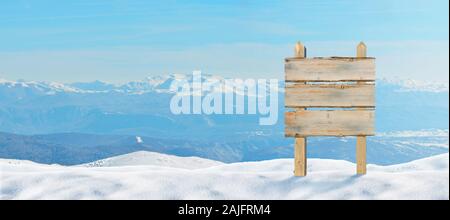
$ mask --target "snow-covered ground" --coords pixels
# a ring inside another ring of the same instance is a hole
[[[449,154],[444,154],[403,164],[388,166],[368,165],[368,175],[355,176],[355,165],[346,161],[315,159],[308,159],[308,177],[294,177],[292,173],[293,159],[280,159],[265,161],[227,164],[199,158],[185,158],[153,153],[138,152],[75,167],[55,165],[43,165],[27,161],[0,159],[0,199],[7,199],[449,199]]]
[[[216,161],[197,157],[181,157],[170,155],[152,152],[144,151],[141,151],[123,155],[109,158],[81,165],[79,166],[86,167],[106,167],[129,166],[137,166],[150,165],[164,167],[180,168],[189,169],[194,169],[205,168],[213,166],[221,165],[224,163]]]

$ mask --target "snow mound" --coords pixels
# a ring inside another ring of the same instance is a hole
[[[188,167],[189,160],[185,158],[139,152],[138,153],[107,159],[104,166],[113,165],[115,167],[69,167],[53,165],[41,165],[33,163],[10,160],[0,160],[0,199],[257,199],[415,199],[449,199],[449,154],[444,154],[403,164],[388,166],[368,165],[368,175],[360,176],[355,175],[355,164],[346,161],[317,159],[308,159],[308,177],[294,177],[292,171],[293,159],[279,159],[267,161],[225,164],[199,169],[181,169],[176,167]],[[155,163],[143,166],[139,158],[171,158],[173,162]]]
[[[163,154],[153,152],[143,151],[136,152],[109,158],[81,165],[81,166],[86,167],[107,167],[130,166],[135,166],[150,165],[163,167],[167,167],[189,169],[194,169],[205,168],[219,165],[224,164],[217,161],[195,157],[181,157]]]

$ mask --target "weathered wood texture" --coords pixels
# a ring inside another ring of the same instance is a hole
[[[357,47],[357,57],[367,57],[367,46],[362,42],[360,42]]]
[[[361,175],[366,174],[367,165],[366,164],[366,147],[367,143],[366,136],[358,136],[357,139],[356,153],[357,169],[357,174]],[[367,52],[367,48],[366,46],[363,42],[359,42],[361,43],[357,46],[357,57],[366,57]]]
[[[314,58],[310,59],[288,58],[285,63],[285,80],[288,82],[303,81],[318,82],[323,81],[327,82],[334,81],[375,81],[375,59],[371,58],[358,58],[336,57],[331,57],[329,58]]]
[[[367,165],[366,164],[366,145],[367,145],[365,136],[359,136],[357,137],[356,152],[357,172],[357,174],[366,174]]]
[[[366,174],[366,147],[367,143],[366,136],[374,135],[375,105],[375,59],[367,57],[367,46],[361,41],[357,47],[357,57],[306,58],[306,49],[302,43],[298,42],[295,49],[295,57],[285,59],[285,107],[295,109],[295,111],[285,113],[285,137],[295,137],[295,167],[294,172],[295,176],[306,176],[306,154],[307,136],[357,136],[357,147],[356,152],[357,174]],[[312,110],[307,108],[347,108],[347,110]]]
[[[306,48],[301,42],[297,42],[295,48],[295,54],[296,58],[306,58]]]
[[[294,175],[297,176],[306,176],[307,172],[307,153],[306,155],[307,149],[307,142],[306,138],[299,137],[301,138],[295,138],[295,148],[294,155],[295,153],[294,168]]]
[[[375,107],[375,84],[364,84],[342,85],[330,85],[298,84],[294,84],[292,85],[286,85],[285,92],[285,106],[290,108],[301,107],[339,107],[343,108],[348,107]]]
[[[348,111],[344,110],[326,111],[311,111],[307,110],[305,111],[285,112],[285,136],[290,137],[322,136],[369,136],[374,135],[374,122],[375,114],[374,110],[362,110]]]

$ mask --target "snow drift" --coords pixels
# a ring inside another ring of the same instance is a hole
[[[130,154],[122,155],[101,160],[81,165],[81,166],[86,167],[107,167],[128,166],[151,165],[157,166],[178,168],[193,169],[204,168],[223,164],[222,162],[196,157],[181,157],[152,152],[144,151],[138,151]]]
[[[387,166],[368,165],[368,175],[362,176],[355,176],[355,164],[346,161],[319,159],[308,159],[308,177],[294,177],[292,173],[293,159],[279,159],[266,161],[224,164],[199,158],[186,158],[150,153],[138,152],[75,167],[55,165],[44,165],[27,161],[0,159],[0,199],[7,199],[449,199],[449,153],[402,164]]]

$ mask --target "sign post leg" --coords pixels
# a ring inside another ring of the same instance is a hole
[[[366,174],[366,136],[358,136],[357,139],[356,159],[357,163],[357,174],[361,175]],[[357,56],[358,58],[362,58],[366,57],[367,52],[367,48],[365,44],[362,42],[360,42],[357,47]],[[358,82],[358,84],[363,84],[365,83]]]
[[[364,136],[358,136],[357,138],[356,155],[357,169],[357,173],[358,175],[362,175],[366,174],[366,137]]]
[[[306,137],[298,137],[300,138],[295,138],[295,155],[294,174],[296,176],[306,176],[307,172],[307,157],[306,152],[307,144]]]

